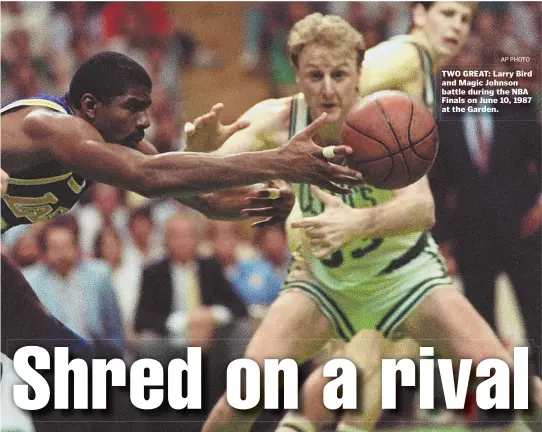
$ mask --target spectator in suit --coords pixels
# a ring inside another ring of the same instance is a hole
[[[137,332],[150,331],[159,336],[174,336],[183,340],[188,346],[201,346],[205,352],[211,341],[215,328],[220,324],[229,323],[235,316],[246,316],[246,310],[242,301],[236,294],[226,278],[218,261],[213,258],[200,258],[195,255],[200,239],[196,218],[185,214],[176,214],[168,219],[165,228],[165,246],[167,250],[167,258],[143,269],[141,292],[136,315],[135,327]]]
[[[438,242],[449,246],[454,240],[455,245],[453,254],[468,298],[487,321],[495,328],[495,281],[498,274],[504,272],[509,276],[514,286],[528,338],[535,355],[540,346],[541,298],[541,227],[542,205],[540,190],[540,125],[535,119],[534,107],[515,105],[498,106],[499,113],[466,113],[439,123],[440,147],[432,178],[437,213],[435,234]],[[535,373],[540,374],[540,364],[536,361]]]
[[[221,264],[228,279],[232,284],[236,292],[243,300],[248,307],[251,315],[257,318],[261,314],[262,306],[269,306],[277,296],[280,290],[283,278],[277,276],[271,263],[261,258],[245,258],[239,256],[239,237],[236,231],[236,223],[229,221],[211,221],[209,233],[214,254]]]
[[[124,349],[123,329],[116,297],[112,284],[110,267],[102,260],[81,260],[81,250],[79,246],[79,235],[76,219],[70,215],[63,215],[56,218],[44,227],[39,236],[39,240],[43,263],[24,269],[24,275],[46,308],[74,332],[93,342],[98,349],[104,349],[107,356],[111,354],[119,355]]]

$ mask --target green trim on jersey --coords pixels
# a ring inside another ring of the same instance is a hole
[[[425,105],[430,109],[433,114],[435,113],[436,97],[435,87],[433,77],[433,65],[431,57],[428,51],[413,37],[409,35],[400,35],[389,39],[392,41],[398,41],[408,43],[412,45],[417,49],[420,59],[425,76],[423,92]]]

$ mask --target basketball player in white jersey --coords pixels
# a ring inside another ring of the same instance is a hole
[[[273,305],[248,346],[245,356],[254,360],[263,368],[265,358],[292,358],[302,361],[312,356],[330,339],[339,338],[348,341],[360,330],[377,330],[387,338],[407,336],[435,347],[438,353],[445,358],[472,358],[475,364],[486,358],[502,358],[512,365],[512,360],[491,329],[462,295],[453,288],[437,246],[427,231],[434,223],[434,203],[427,179],[423,179],[407,187],[393,191],[379,190],[369,186],[356,187],[343,200],[301,183],[294,185],[297,201],[289,221],[289,241],[294,260],[282,293]],[[312,14],[297,23],[289,35],[289,49],[301,92],[293,97],[260,102],[240,118],[252,122],[249,127],[226,141],[218,151],[225,154],[274,148],[322,112],[327,112],[326,123],[319,131],[315,141],[324,148],[340,143],[340,126],[351,107],[359,100],[360,68],[364,54],[363,38],[355,29],[338,17]],[[427,77],[421,64],[433,58],[433,63],[456,54],[468,36],[472,14],[471,7],[458,3],[446,3],[426,10],[423,6],[415,10],[416,19],[424,26],[435,12],[440,35],[439,51],[431,53],[428,48],[405,39],[396,51],[411,53],[402,64],[395,64],[396,58],[387,59],[389,68],[402,68],[411,86],[401,86],[401,77],[394,75],[394,81],[378,83],[380,77],[363,75],[361,83],[367,82],[367,93],[384,88],[395,88],[412,93],[428,102]],[[210,415],[202,431],[249,431],[257,412],[246,413],[234,410],[223,396]],[[240,145],[248,137],[252,138],[250,147]],[[295,425],[288,430],[312,430]],[[367,65],[373,55],[368,52]],[[393,45],[388,55],[393,55]]]

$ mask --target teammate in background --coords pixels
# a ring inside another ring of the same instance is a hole
[[[453,288],[437,246],[427,231],[434,223],[434,204],[427,177],[408,187],[393,191],[378,190],[369,186],[359,186],[342,199],[305,184],[294,184],[297,201],[290,218],[289,237],[294,260],[281,296],[275,301],[247,348],[245,357],[255,360],[262,367],[265,358],[293,358],[300,362],[312,356],[330,339],[338,337],[348,341],[360,330],[376,329],[386,337],[406,336],[435,346],[438,353],[445,358],[472,358],[475,364],[486,358],[501,358],[512,366],[512,360],[491,329],[460,293]],[[291,97],[258,103],[240,118],[252,122],[249,127],[228,139],[218,152],[225,154],[268,149],[279,145],[314,118],[324,112],[328,114],[325,124],[317,133],[315,141],[323,147],[339,144],[341,124],[350,109],[359,99],[360,68],[364,54],[363,38],[355,29],[338,17],[312,14],[297,23],[289,35],[289,49],[301,93]],[[415,39],[406,38],[389,47],[388,55],[382,58],[382,52],[367,53],[367,63],[388,61],[387,67],[362,77],[363,93],[385,88],[397,88],[417,95],[431,105],[431,72],[457,53],[468,36],[472,17],[472,7],[459,3],[440,3],[433,5],[414,7],[416,32],[431,38],[431,52]],[[248,431],[258,412],[239,412],[230,407],[224,395],[214,408],[202,431]],[[282,431],[314,431],[316,426],[308,424],[283,425]],[[344,423],[339,425],[339,430],[357,430]],[[379,77],[388,67],[387,78]],[[381,406],[377,400],[378,417]]]
[[[11,177],[4,193],[5,176],[2,172],[2,232],[16,225],[48,220],[69,210],[92,180],[132,190],[147,196],[186,196],[279,178],[295,181],[304,180],[335,190],[348,190],[334,185],[329,180],[359,185],[361,175],[353,170],[328,163],[320,148],[310,138],[326,117],[319,118],[284,146],[270,152],[222,157],[214,155],[170,153],[159,155],[157,151],[143,136],[150,122],[146,112],[151,103],[151,80],[143,68],[130,58],[118,53],[103,52],[85,61],[75,73],[66,97],[39,95],[33,98],[16,101],[2,108],[1,153],[2,169]],[[15,266],[2,253],[2,352],[12,358],[17,348],[30,342],[52,348],[59,345],[59,340],[68,340],[74,356],[89,360],[93,355],[88,344],[70,331],[47,312]],[[238,122],[225,129],[226,136],[244,126]],[[342,146],[334,149],[342,154],[351,149]],[[240,193],[246,194],[246,189],[240,188]],[[198,137],[201,132],[196,130],[194,136]]]

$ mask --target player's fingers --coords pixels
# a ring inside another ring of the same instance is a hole
[[[334,176],[333,182],[336,183],[348,186],[359,186],[364,184],[365,183],[361,180],[348,176],[336,175],[338,176]]]
[[[348,155],[353,153],[353,149],[349,146],[345,145],[337,145],[339,146],[334,146],[333,151],[335,157]]]
[[[277,210],[273,207],[261,207],[259,208],[248,208],[241,210],[241,214],[247,216],[251,217],[262,216],[273,216],[277,214]]]
[[[350,146],[342,145],[336,146],[327,146],[322,148],[319,157],[320,159],[330,163],[336,163],[336,161],[343,162],[346,156],[352,154],[353,150]]]
[[[313,252],[313,253],[317,259],[322,260],[330,256],[333,251],[331,247],[325,247],[323,248],[314,249]]]
[[[292,221],[291,227],[294,228],[306,228],[306,229],[317,226],[319,224],[312,217],[308,217],[306,218],[300,219],[293,222]]]
[[[273,200],[266,198],[258,198],[248,197],[250,198],[246,198],[247,203],[247,207],[245,208],[251,208],[272,207],[277,208],[278,204],[283,202],[281,201],[283,200]]]
[[[229,137],[235,133],[241,130],[245,129],[251,125],[250,121],[246,120],[239,120],[234,123],[228,126],[227,129],[227,136]]]
[[[214,105],[211,110],[213,112],[218,116],[222,110],[223,110],[224,106],[222,103],[218,103]]]
[[[349,167],[345,166],[338,165],[328,164],[330,166],[326,167],[330,174],[332,173],[334,181],[338,181],[341,177],[349,177],[357,179],[357,184],[361,184],[363,177],[362,173]]]
[[[310,238],[310,242],[311,246],[321,246],[319,247],[325,246],[329,246],[329,242],[324,238],[326,238],[324,234],[317,230],[311,230],[311,234],[307,236]]]
[[[187,122],[184,127],[184,131],[187,136],[190,136],[194,134],[196,129],[193,123],[189,122]]]
[[[330,192],[337,193],[342,195],[346,195],[352,191],[347,187],[341,186],[330,181],[324,181],[324,182],[318,185],[319,186],[324,189],[329,191]]]
[[[277,223],[281,222],[281,219],[275,216],[270,216],[272,217],[267,217],[266,219],[252,223],[252,227],[259,228],[273,225]]]
[[[342,203],[342,200],[328,193],[316,186],[312,185],[311,190],[314,195],[319,200],[326,205],[334,205],[332,204]]]
[[[277,188],[271,188],[271,187],[266,189],[260,190],[257,193],[257,197],[266,199],[275,200],[281,198],[281,190]]]
[[[196,127],[197,128],[201,126],[205,123],[210,121],[216,119],[216,115],[215,113],[211,111],[211,112],[205,114],[197,118],[194,122],[194,123]]]
[[[323,124],[328,114],[324,112],[315,120],[301,131],[296,135],[298,135],[304,138],[307,138],[312,136]]]

